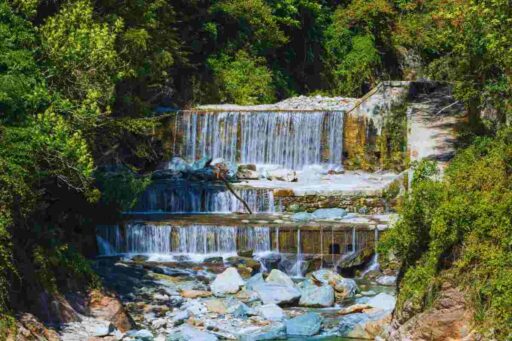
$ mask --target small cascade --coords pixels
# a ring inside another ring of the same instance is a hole
[[[141,213],[228,213],[232,212],[247,213],[244,205],[229,191],[225,188],[220,186],[187,183],[187,182],[172,183],[166,182],[156,182],[149,187],[142,195],[132,212]],[[276,208],[273,191],[264,189],[241,189],[237,192],[246,202],[254,213],[273,213],[279,210],[279,206]]]
[[[190,161],[205,157],[222,158],[233,163],[271,164],[279,165],[289,169],[301,170],[304,166],[318,164],[341,165],[343,149],[343,112],[329,111],[303,112],[273,112],[253,111],[251,112],[185,112],[182,118],[183,130],[185,134],[181,149],[182,155]]]
[[[232,254],[241,249],[250,249],[257,253],[272,251],[271,244],[270,227],[241,227],[201,225],[179,226],[144,224],[127,224],[123,230],[118,226],[98,226],[96,231],[100,255],[111,255],[127,253],[156,254],[170,255],[175,254],[200,255],[215,254],[225,255]]]
[[[360,277],[360,278],[364,278],[367,273],[374,271],[378,271],[380,268],[379,259],[378,261],[379,256],[378,251],[379,229],[375,228],[374,237],[374,241],[375,249],[374,254],[367,267],[361,272]]]

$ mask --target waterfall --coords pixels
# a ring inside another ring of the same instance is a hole
[[[188,183],[183,181],[174,183],[168,182],[157,182],[150,186],[142,195],[133,211],[134,212],[154,213],[155,212],[178,213],[226,213],[235,212],[246,213],[246,209],[240,201],[231,192],[220,186]],[[276,208],[273,191],[265,189],[241,189],[237,192],[247,203],[253,212],[258,213],[272,213],[279,210],[279,206]]]
[[[100,255],[109,255],[127,253],[158,254],[222,254],[232,254],[241,249],[252,249],[255,253],[271,251],[270,228],[266,227],[243,227],[200,225],[179,226],[144,224],[126,224],[123,234],[119,226],[98,226],[96,230]]]
[[[328,111],[306,112],[209,112],[205,113],[185,112],[182,122],[185,134],[182,149],[186,158],[191,161],[204,157],[222,158],[234,163],[271,164],[280,165],[286,168],[299,170],[308,165],[320,164],[341,165],[343,144],[343,112]]]

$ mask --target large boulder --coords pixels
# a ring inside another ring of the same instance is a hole
[[[293,281],[288,275],[281,271],[276,269],[273,269],[270,273],[266,279],[266,283],[271,283],[278,284],[286,286],[295,287],[295,283]]]
[[[384,335],[387,327],[391,321],[391,311],[380,310],[370,313],[358,313],[342,316],[340,319],[339,329],[341,336],[349,338],[362,339],[369,339],[373,340]]]
[[[255,309],[254,309],[257,314],[267,320],[272,321],[282,321],[285,317],[284,311],[278,305],[274,304],[267,304],[256,307]]]
[[[184,325],[172,333],[167,337],[166,341],[188,341],[192,340],[197,341],[215,341],[219,339],[216,336],[207,332],[201,331],[188,325]]]
[[[230,267],[223,272],[217,276],[211,285],[211,290],[215,296],[224,296],[227,294],[236,294],[245,283],[235,268]]]
[[[254,270],[258,272],[261,267],[261,263],[258,261],[252,258],[246,257],[233,256],[226,259],[226,262],[231,265],[234,266],[245,265],[243,266],[249,267]]]
[[[381,293],[371,298],[367,303],[369,305],[375,308],[381,309],[384,310],[393,310],[395,306],[396,302],[396,298],[393,296],[389,294],[383,293]]]
[[[111,322],[117,329],[123,332],[130,330],[135,326],[134,322],[119,299],[115,297],[108,296],[98,290],[94,290],[89,295],[89,299],[88,306],[90,311],[90,315],[96,318]]]
[[[357,292],[358,288],[356,282],[352,279],[344,278],[340,275],[331,270],[326,269],[322,269],[316,271],[311,274],[312,278],[318,282],[329,285],[338,292],[341,298],[345,298],[353,296]]]
[[[332,287],[328,285],[323,285],[319,287],[311,283],[305,285],[301,290],[301,297],[299,303],[300,306],[311,307],[329,307],[333,306],[335,300],[335,296],[334,291]]]
[[[267,170],[264,174],[264,175],[268,180],[277,181],[295,182],[298,181],[297,173],[295,171],[286,169],[276,169],[274,170]]]
[[[381,276],[377,278],[376,277],[376,282],[381,285],[388,286],[392,286],[396,285],[397,279],[397,277],[395,276]]]
[[[284,324],[280,322],[275,322],[265,326],[253,326],[240,330],[237,338],[241,341],[247,341],[270,340],[277,340],[286,338],[286,328]]]
[[[310,312],[305,314],[286,321],[285,323],[286,327],[286,332],[288,336],[311,336],[315,335],[320,331],[323,320],[323,318],[317,313]]]
[[[264,284],[265,282],[264,278],[263,280],[263,275],[260,273],[258,273],[256,274],[247,280],[245,286],[246,290],[253,290],[254,286],[258,284]]]
[[[297,288],[278,284],[272,283],[264,283],[262,284],[258,284],[253,287],[253,289],[258,295],[264,304],[290,305],[296,303],[300,299],[301,293]]]
[[[297,212],[299,213],[294,213],[290,218],[291,220],[296,221],[302,222],[303,221],[308,221],[313,219],[313,217],[310,213],[306,212]]]

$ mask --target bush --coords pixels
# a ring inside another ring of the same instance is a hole
[[[400,218],[395,228],[385,235],[381,244],[383,253],[392,250],[402,261],[402,272],[404,276],[399,285],[398,312],[407,302],[418,311],[424,310],[435,297],[436,289],[440,283],[442,273],[451,272],[457,285],[467,292],[476,312],[474,318],[481,332],[488,337],[503,339],[512,336],[512,262],[512,158],[512,129],[508,128],[500,132],[496,138],[479,138],[466,150],[461,151],[447,169],[443,180],[435,180],[432,163],[422,162],[417,169],[412,184],[412,192],[408,194],[400,211]]]

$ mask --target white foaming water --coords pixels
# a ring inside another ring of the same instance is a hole
[[[201,113],[187,112],[183,114],[183,129],[185,133],[183,144],[183,152],[185,157],[190,160],[194,160],[204,157],[222,158],[233,163],[274,164],[290,169],[299,170],[308,165],[320,164],[341,165],[343,148],[343,112],[333,112],[320,111],[316,112],[218,112]]]
[[[235,254],[238,249],[251,249],[258,253],[271,251],[270,229],[266,227],[242,227],[201,225],[179,226],[144,224],[127,224],[123,232],[119,226],[98,226],[97,231],[97,238],[101,243],[99,248],[100,255],[131,254],[178,255],[221,255],[226,256]]]

